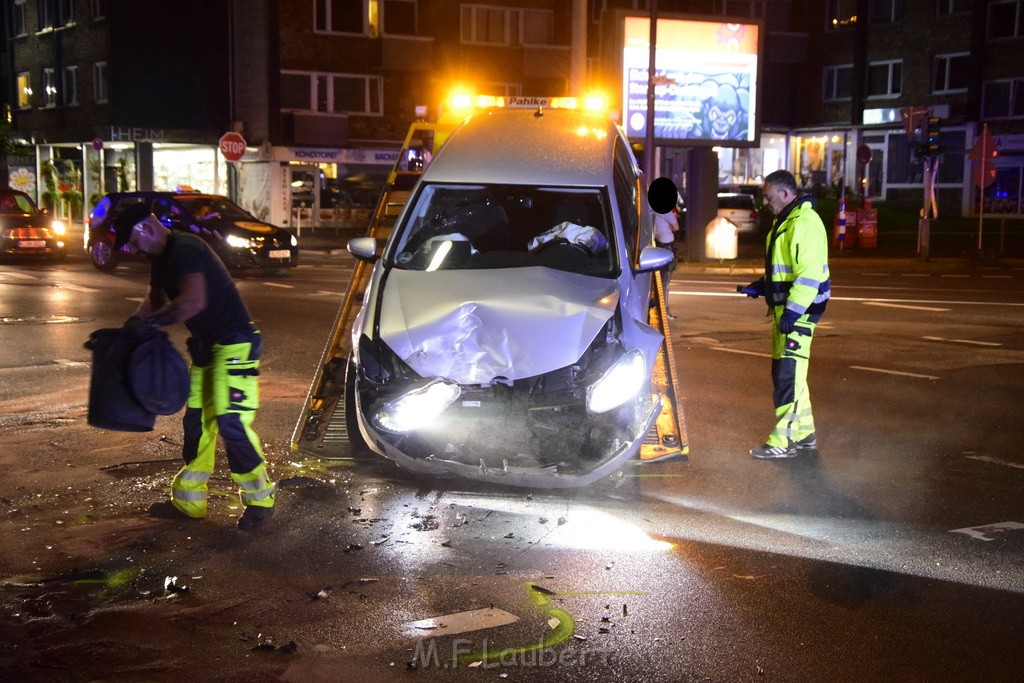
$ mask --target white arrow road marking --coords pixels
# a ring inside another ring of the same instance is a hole
[[[996,523],[986,525],[949,530],[952,533],[962,533],[982,541],[991,541],[996,540],[995,537],[986,535],[990,533],[997,534],[1008,531],[1024,529],[1024,524],[1012,521]]]
[[[897,308],[917,310],[939,312],[946,312],[950,310],[947,308],[943,308],[919,306],[873,301],[863,301],[864,305],[872,306]]]
[[[955,343],[995,347],[1002,346],[1002,343],[991,342],[960,339],[947,339],[939,337],[929,336],[924,336],[923,339],[931,341],[950,342]]]
[[[922,374],[913,373],[890,370],[860,366],[849,366],[850,368],[864,371],[895,375],[916,378],[935,380],[941,379],[939,378],[941,377]]]

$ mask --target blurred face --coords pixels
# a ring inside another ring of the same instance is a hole
[[[131,252],[148,259],[162,252],[166,230],[155,217],[150,216],[134,225],[127,244]]]
[[[762,193],[765,203],[771,210],[776,216],[792,201],[793,197],[785,188],[768,183],[763,186]]]

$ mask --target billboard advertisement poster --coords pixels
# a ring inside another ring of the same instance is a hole
[[[761,27],[753,23],[723,23],[719,21],[659,18],[657,24],[654,106],[654,136],[659,144],[678,144],[732,147],[756,146],[759,126],[757,105]],[[623,53],[623,125],[629,138],[642,139],[646,135],[650,24],[648,17],[626,16],[624,20]]]

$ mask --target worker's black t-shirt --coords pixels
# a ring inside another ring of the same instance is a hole
[[[187,233],[173,232],[169,235],[165,251],[152,261],[150,285],[155,288],[162,289],[170,300],[176,298],[180,291],[179,284],[184,276],[193,273],[203,273],[206,283],[206,308],[184,322],[196,341],[212,344],[227,339],[240,332],[244,333],[250,330],[251,315],[239,294],[233,280],[221,260],[201,238]]]

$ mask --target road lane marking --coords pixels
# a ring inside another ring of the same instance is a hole
[[[940,277],[947,278],[969,278],[972,277],[968,274],[941,274]]]
[[[928,336],[924,336],[923,339],[931,341],[949,342],[974,345],[996,347],[1004,345],[1001,343],[961,339],[948,339],[940,337]]]
[[[290,285],[281,283],[271,282],[263,282],[264,285],[269,286],[281,288],[293,289],[295,285]]]
[[[968,527],[950,530],[950,533],[962,533],[981,541],[991,541],[996,540],[995,535],[1010,531],[1015,531],[1024,530],[1024,524],[1014,521],[1003,522],[972,527]]]
[[[96,292],[100,290],[83,286],[71,284],[63,284],[59,283],[54,285],[54,287],[71,291],[81,292],[86,293],[92,293]]]
[[[916,310],[939,312],[949,312],[948,308],[929,307],[903,304],[892,303],[876,301],[863,301],[864,305],[882,307],[898,308]]]
[[[1012,279],[1013,276],[1009,275],[984,274],[980,276],[983,278],[998,279]]]
[[[10,271],[2,271],[0,275],[7,277],[11,277],[17,279],[21,279],[36,280],[40,279],[39,277],[23,273]]]
[[[932,275],[929,273],[900,273],[901,277],[929,277]]]
[[[850,368],[864,371],[908,377],[935,380],[941,379],[939,378],[941,377],[922,374],[890,370],[860,366],[849,366]]]
[[[749,355],[767,358],[771,358],[771,355],[769,354],[758,352],[754,352],[730,348],[726,347],[719,346],[717,347],[709,347],[713,350],[721,351],[745,355]]]
[[[972,454],[963,454],[966,458],[997,465],[1020,469],[1024,469],[1024,464],[1020,463],[1012,462],[988,456]]]

